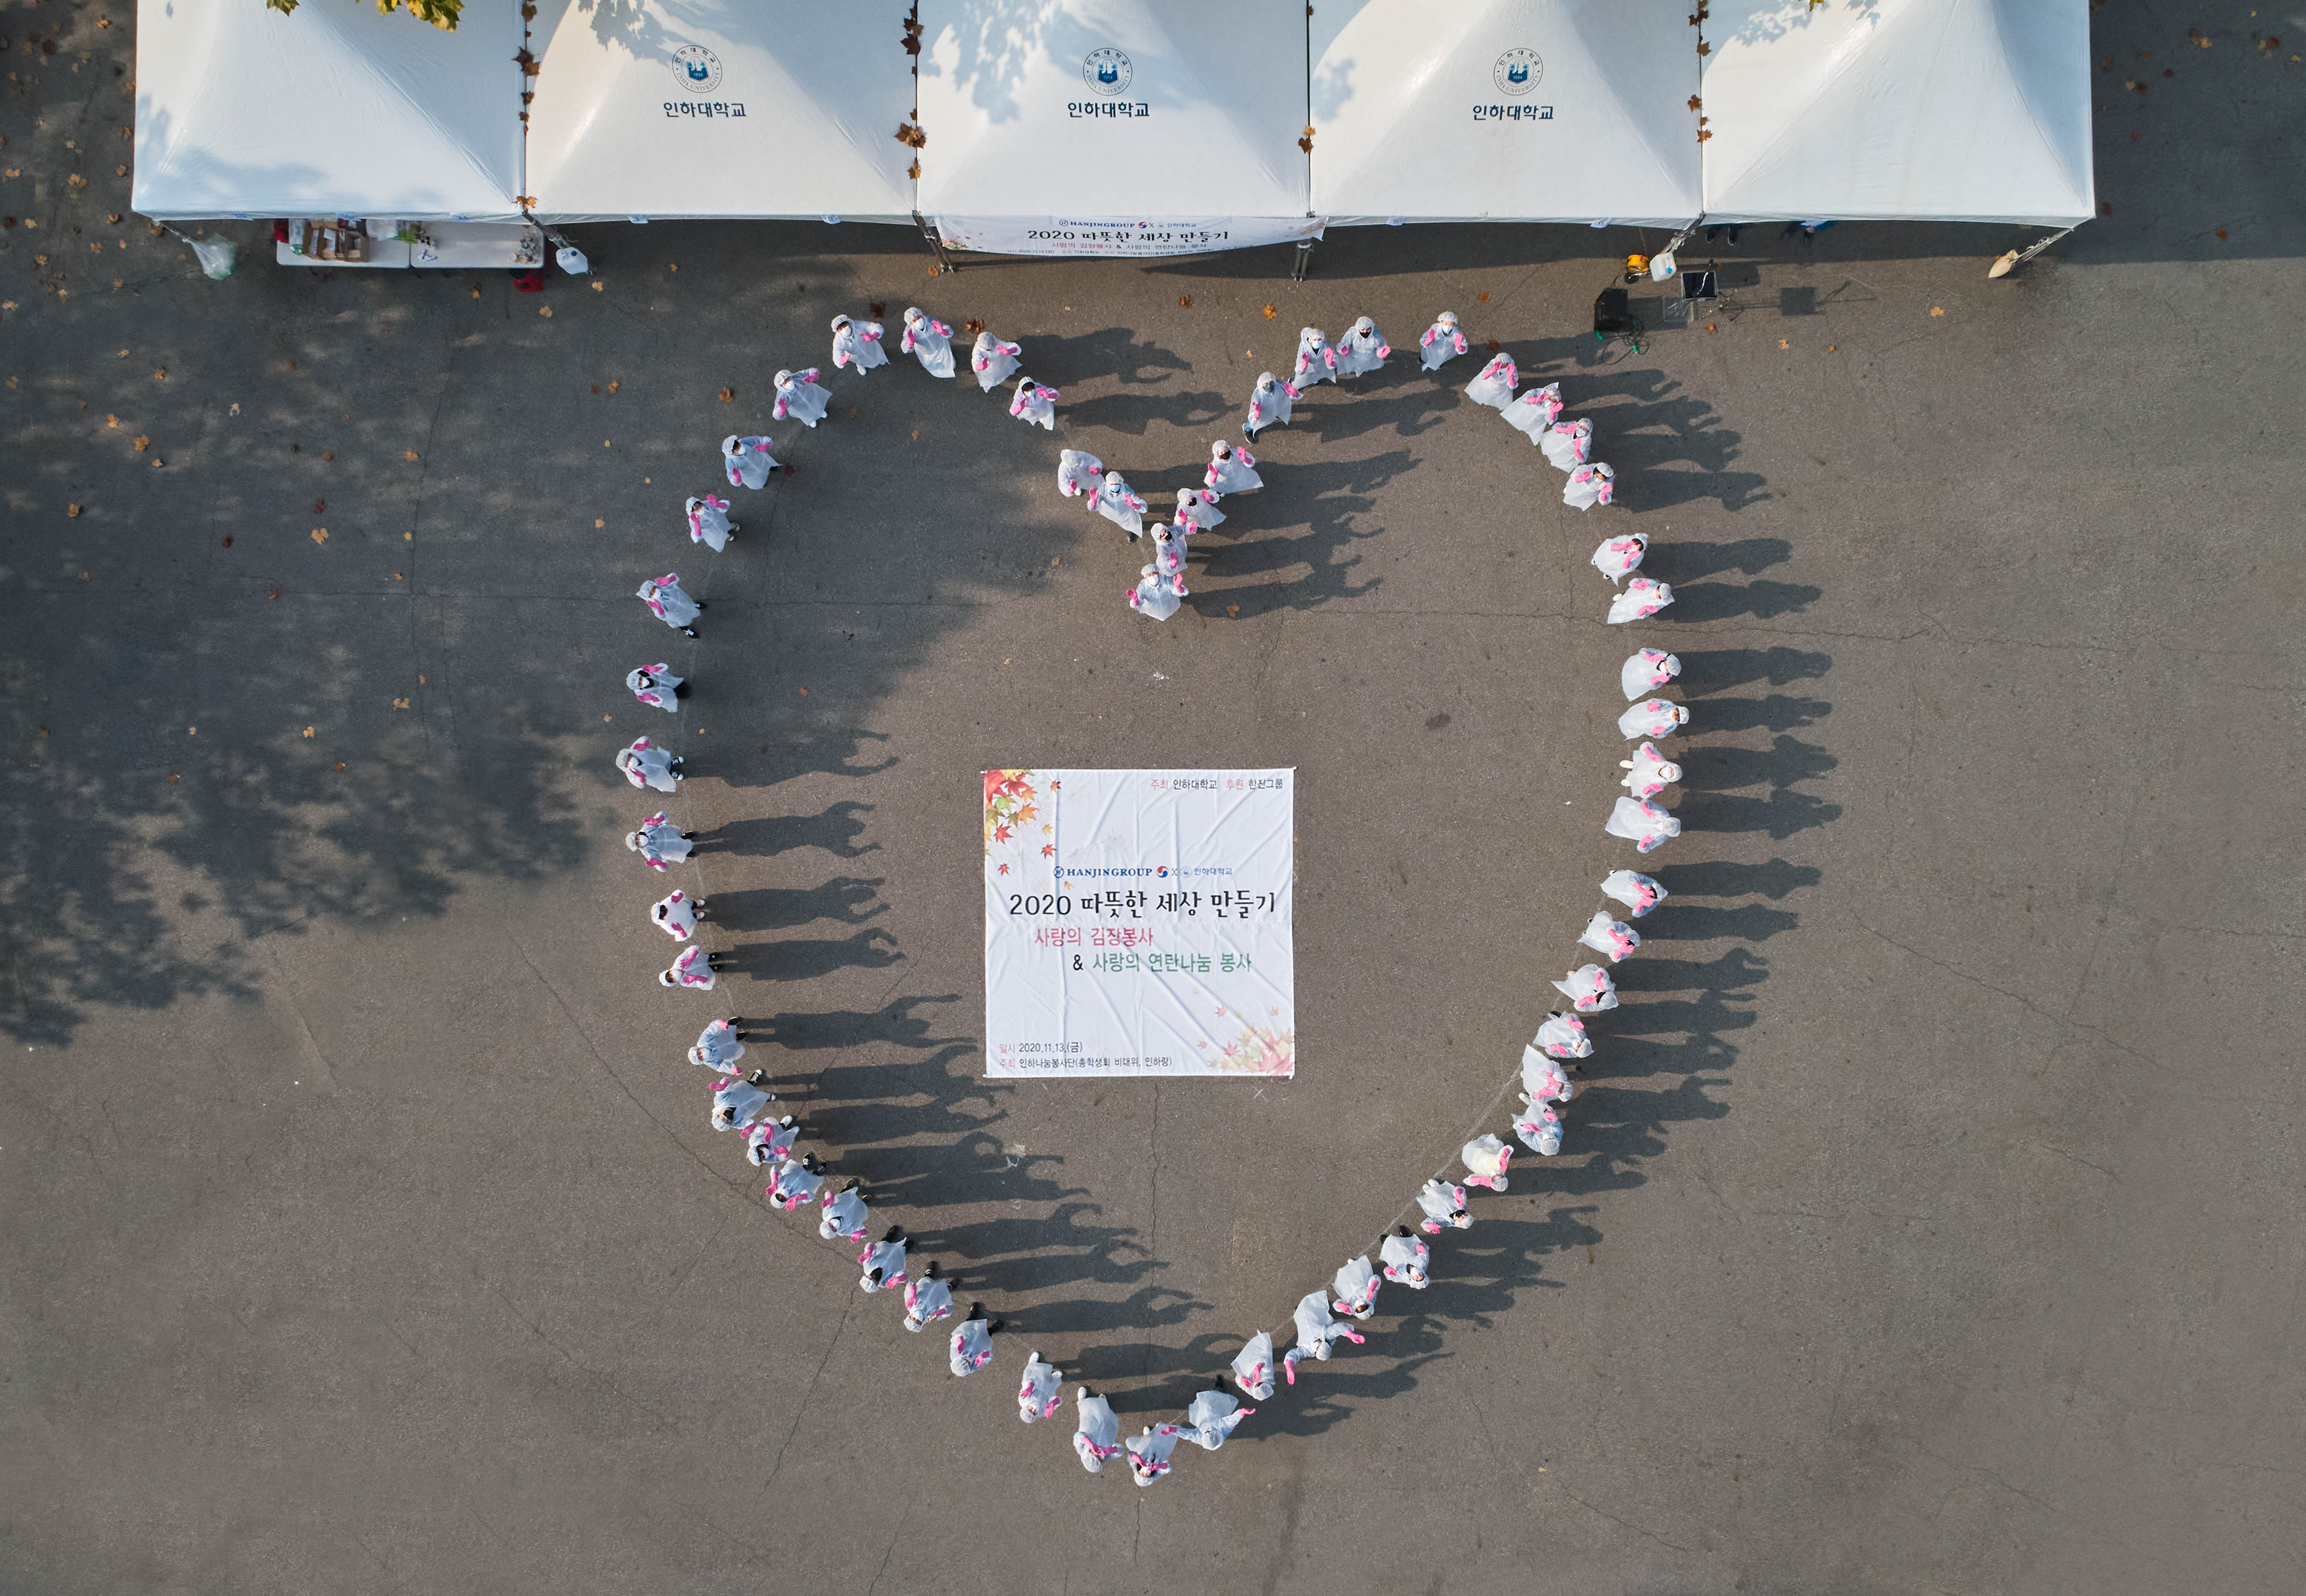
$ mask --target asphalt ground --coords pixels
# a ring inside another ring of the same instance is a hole
[[[2299,604],[2297,66],[2241,19],[2103,11],[2098,186],[2114,211],[2005,282],[1983,277],[2012,229],[1844,226],[1806,245],[1760,226],[1713,247],[1739,305],[1628,352],[1584,330],[1634,232],[1496,227],[1336,232],[1301,285],[1281,250],[1161,263],[977,262],[940,279],[903,230],[739,224],[583,230],[599,276],[518,295],[502,275],[319,272],[252,260],[218,284],[125,211],[127,19],[51,4],[10,12],[5,202],[28,226],[1,234],[7,773],[0,1149],[0,1587],[29,1592],[1335,1589],[1880,1592],[2287,1591],[2301,1562]],[[1299,1074],[1291,1081],[983,1081],[977,772],[989,766],[1294,764],[1299,772]],[[1127,1431],[1159,1420],[1377,1232],[1494,1106],[1611,867],[1618,662],[1636,641],[1680,653],[1684,832],[1644,865],[1669,886],[1566,1115],[1568,1144],[1438,1242],[1434,1289],[1383,1294],[1371,1334],[1149,1490],[1074,1464],[1069,1419],[1018,1425],[1013,1379],[1029,1346],[1111,1395]],[[1200,541],[1185,610],[1155,626],[1121,602],[1143,554],[1053,488],[1056,449],[1085,447],[1165,502],[1307,325],[1372,315],[1402,347],[1444,306],[1593,419],[1620,506],[1578,516],[1522,436],[1410,365],[1311,397],[1257,448],[1268,486]],[[708,1016],[738,1011],[814,1146],[1009,1326],[991,1371],[962,1382],[801,1218],[773,1213],[681,1053]],[[881,302],[1012,336],[1063,397],[1054,438],[911,366],[837,375],[824,428],[769,423],[773,371],[826,361],[827,319]],[[662,990],[652,877],[620,844],[653,800],[618,779],[615,747],[673,728],[620,682],[658,659],[691,679],[678,817],[709,843],[684,873],[736,968],[713,998]],[[680,499],[719,482],[718,439],[765,429],[798,473],[739,501],[739,539],[717,559],[681,535]],[[1655,623],[1606,628],[1593,543],[1635,529],[1679,602]],[[671,568],[709,604],[693,644],[650,619],[631,590]],[[2177,75],[2119,90],[2138,51]]]

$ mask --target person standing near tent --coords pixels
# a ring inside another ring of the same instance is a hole
[[[640,704],[677,713],[679,710],[678,699],[685,684],[685,679],[670,674],[668,664],[659,664],[633,669],[627,676],[626,684]]]
[[[1322,381],[1336,383],[1337,359],[1322,329],[1307,326],[1301,329],[1300,343],[1294,364],[1294,381],[1301,391]]]
[[[685,515],[692,542],[704,543],[715,553],[722,552],[737,529],[728,517],[729,501],[709,494],[702,497],[692,497],[686,501]]]
[[[1379,371],[1391,352],[1387,340],[1371,318],[1364,315],[1354,321],[1336,349],[1336,372],[1340,377],[1356,377]]]
[[[1002,340],[989,331],[978,334],[972,350],[971,365],[983,392],[989,392],[1003,384],[1020,369],[1021,345]]]
[[[1085,451],[1065,449],[1061,451],[1057,481],[1060,492],[1067,497],[1079,497],[1086,493],[1094,494],[1099,487],[1097,479],[1103,473],[1103,463],[1096,457]],[[1090,508],[1097,508],[1093,499]]]
[[[1264,483],[1254,469],[1256,459],[1246,448],[1236,448],[1222,440],[1212,442],[1210,451],[1211,458],[1204,477],[1205,486],[1222,493],[1243,493],[1261,489]]]
[[[853,362],[859,374],[887,363],[888,357],[882,343],[885,329],[878,322],[858,322],[844,314],[832,319],[833,341],[832,351],[833,363],[838,370]]]
[[[819,385],[820,368],[812,368],[798,372],[781,369],[774,376],[775,401],[772,412],[778,420],[796,419],[813,430],[825,415],[831,397],[828,390]]]
[[[1514,401],[1514,391],[1517,382],[1517,371],[1512,357],[1501,353],[1490,360],[1464,390],[1474,402],[1503,410]]]
[[[636,789],[650,789],[667,793],[675,792],[677,783],[683,779],[679,767],[684,763],[680,757],[670,755],[645,736],[617,754],[614,764]]]
[[[655,616],[670,627],[693,638],[696,636],[693,624],[704,608],[679,586],[678,573],[668,572],[664,576],[644,582],[636,593]]]
[[[1251,441],[1269,425],[1288,425],[1294,402],[1300,396],[1300,390],[1293,385],[1280,380],[1270,371],[1260,374],[1248,404],[1247,416],[1243,424],[1244,440]]]
[[[626,840],[628,849],[638,852],[649,868],[661,873],[667,871],[670,864],[686,859],[695,850],[691,836],[671,824],[667,813],[660,812],[644,819],[638,830],[628,835]]]
[[[903,315],[902,350],[914,354],[925,371],[934,377],[948,380],[955,377],[955,365],[950,342],[952,328],[936,320],[918,307],[908,307]]]
[[[725,438],[722,446],[728,481],[730,486],[758,490],[764,487],[772,474],[781,467],[770,453],[770,440],[764,436],[730,436]]]
[[[1468,344],[1454,312],[1445,310],[1420,337],[1422,368],[1428,371],[1437,370],[1456,356],[1467,353]]]
[[[1010,408],[1011,414],[1030,424],[1038,424],[1047,431],[1054,431],[1055,403],[1060,396],[1060,389],[1038,384],[1027,376],[1019,380]]]

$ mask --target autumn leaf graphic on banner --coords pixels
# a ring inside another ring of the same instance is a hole
[[[1029,769],[994,770],[984,773],[984,838],[986,853],[989,856],[996,843],[1008,843],[1019,826],[1034,818],[1037,790],[1027,779],[1034,773]]]

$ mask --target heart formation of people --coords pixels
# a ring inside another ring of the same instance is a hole
[[[1376,1253],[1354,1257],[1293,1309],[1294,1345],[1277,1360],[1272,1334],[1260,1328],[1239,1351],[1224,1382],[1198,1393],[1182,1421],[1153,1425],[1123,1443],[1115,1410],[1085,1385],[1077,1388],[1074,1451],[1090,1473],[1123,1455],[1140,1487],[1166,1475],[1180,1440],[1215,1450],[1272,1394],[1277,1371],[1294,1387],[1302,1359],[1328,1360],[1339,1339],[1359,1344],[1382,1284],[1420,1291],[1430,1285],[1430,1237],[1473,1225],[1467,1188],[1504,1192],[1514,1146],[1479,1125],[1462,1148],[1463,1178],[1438,1174],[1395,1216]],[[742,1133],[749,1163],[772,1172],[765,1200],[787,1213],[814,1205],[825,1242],[860,1246],[861,1290],[901,1293],[905,1327],[918,1332],[954,1315],[953,1291],[935,1260],[916,1265],[901,1225],[872,1237],[873,1215],[861,1177],[839,1183],[813,1153],[796,1153],[803,1130],[794,1114],[773,1115],[767,1073],[744,1070],[746,1020],[714,1018],[688,1051],[689,1061],[713,1072],[713,1127]],[[1513,1093],[1521,1105],[1509,1127],[1521,1143],[1542,1156],[1559,1153],[1565,1131],[1559,1111],[1576,1092],[1568,1072],[1594,1052],[1584,1018],[1618,1004],[1609,968],[1589,960],[1553,983],[1568,1002],[1542,1022],[1490,1111]],[[1655,744],[1688,722],[1687,706],[1653,695],[1681,671],[1674,654],[1645,646],[1624,661],[1619,682],[1630,706],[1617,723],[1636,747],[1605,829],[1646,855],[1681,830],[1655,797],[1681,776]],[[1498,353],[1464,390],[1528,437],[1567,477],[1562,502],[1581,511],[1614,502],[1612,467],[1593,458],[1591,420],[1565,421],[1559,382],[1521,390],[1513,357]],[[1263,487],[1249,448],[1215,441],[1202,489],[1180,491],[1174,518],[1151,529],[1151,555],[1125,602],[1156,622],[1174,615],[1184,598],[1188,542],[1226,521],[1219,501]],[[1242,428],[1245,442],[1288,419],[1313,386],[1376,372],[1394,353],[1371,320],[1362,316],[1334,346],[1319,329],[1303,329],[1292,377],[1260,374]],[[1620,625],[1652,617],[1674,602],[1670,585],[1638,576],[1649,539],[1639,532],[1602,540],[1591,560],[1616,590],[1606,620]],[[1057,486],[1141,541],[1149,503],[1093,455],[1063,450]],[[705,903],[679,889],[653,906],[651,919],[683,947],[658,980],[666,986],[709,993],[718,982],[717,959],[694,939]],[[901,347],[934,379],[956,377],[951,328],[915,307],[904,312]],[[634,788],[673,795],[685,776],[682,759],[644,735],[615,756]],[[814,368],[776,373],[773,416],[814,428],[825,418],[831,396]],[[881,323],[835,317],[832,363],[862,376],[890,363]],[[992,1362],[991,1337],[1004,1326],[974,1303],[947,1337],[952,1375],[972,1376]],[[722,446],[729,486],[758,491],[781,469],[766,436],[730,436]],[[626,839],[652,871],[662,873],[692,853],[691,837],[661,810]],[[1063,1370],[1029,1352],[1018,1395],[1018,1416],[1029,1424],[1055,1416],[1063,1404]],[[659,620],[692,638],[703,608],[670,573],[642,584],[637,594]],[[686,501],[690,538],[720,555],[739,531],[729,500],[710,494]],[[1576,940],[1613,966],[1639,949],[1641,935],[1607,909],[1595,911]],[[992,392],[1021,370],[1021,346],[982,332],[969,358],[980,391]],[[632,670],[627,683],[641,704],[678,714],[684,682],[660,662]],[[1435,372],[1469,348],[1454,312],[1443,312],[1419,339],[1422,369]],[[1650,876],[1619,867],[1600,887],[1636,920],[1667,896]],[[1054,432],[1059,391],[1024,375],[1014,384],[1010,414]]]

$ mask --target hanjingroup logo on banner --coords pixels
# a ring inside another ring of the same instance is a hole
[[[701,46],[688,45],[675,49],[672,57],[673,69],[688,92],[698,95],[710,94],[721,84],[723,68],[719,58],[713,51]]]
[[[1105,97],[1117,97],[1128,91],[1132,77],[1131,58],[1119,48],[1105,47],[1090,53],[1084,60],[1082,74],[1086,87]]]
[[[1542,57],[1533,50],[1516,47],[1506,52],[1498,58],[1493,70],[1493,79],[1498,91],[1504,95],[1518,97],[1533,92],[1542,82],[1544,68]]]

